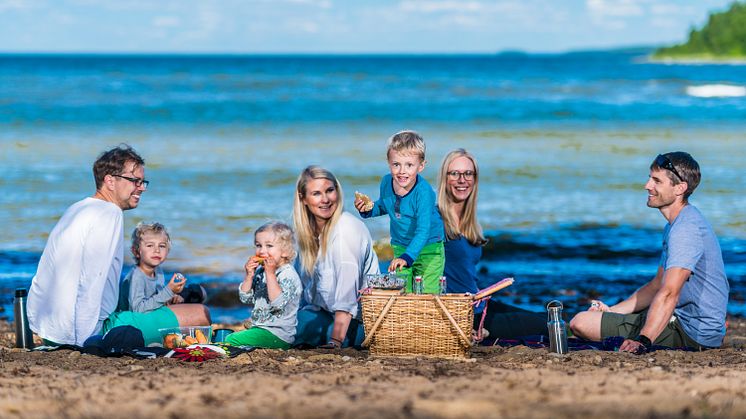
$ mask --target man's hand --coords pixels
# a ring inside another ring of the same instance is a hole
[[[610,309],[606,304],[599,300],[591,300],[591,305],[588,310],[589,311],[607,312],[611,310]]]
[[[407,263],[404,259],[400,258],[396,258],[391,261],[391,262],[388,269],[389,272],[394,272],[401,268],[403,268],[407,267]]]
[[[174,294],[178,294],[183,290],[186,283],[186,278],[182,274],[178,273],[174,273],[174,274],[168,284],[168,286]]]
[[[646,352],[648,348],[642,343],[632,339],[625,339],[619,349],[620,352],[627,352],[635,354],[642,354]]]

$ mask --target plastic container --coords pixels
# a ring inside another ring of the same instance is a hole
[[[189,326],[187,327],[167,328],[159,329],[162,340],[162,346],[169,349],[183,347],[187,347],[193,344],[209,344],[212,340],[212,326]]]
[[[231,334],[235,332],[233,329],[221,328],[223,329],[217,329],[214,331],[213,340],[215,342],[225,342],[226,338]]]
[[[400,277],[394,272],[390,272],[382,274],[366,274],[366,287],[378,289],[385,289],[396,290],[404,288],[406,282],[404,278]]]

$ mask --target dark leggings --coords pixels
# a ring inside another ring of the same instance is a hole
[[[502,338],[512,339],[524,336],[533,335],[547,335],[547,318],[546,314],[533,312],[517,307],[492,300],[488,301],[486,318],[483,326],[489,333],[489,339]],[[482,314],[475,314],[474,323],[475,330],[478,329]]]

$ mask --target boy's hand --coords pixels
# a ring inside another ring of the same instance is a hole
[[[374,206],[374,203],[370,197],[365,194],[355,191],[355,198],[354,205],[356,209],[360,212],[367,212],[372,210]]]
[[[174,273],[174,274],[168,284],[168,286],[174,294],[178,294],[184,289],[186,282],[186,278],[180,273]]]
[[[169,300],[168,305],[175,304],[179,304],[184,303],[184,298],[177,294],[176,294]]]
[[[364,212],[365,203],[362,199],[356,198],[354,201],[354,205],[357,210],[362,213],[363,212]]]
[[[400,258],[396,258],[391,261],[391,262],[388,269],[389,272],[394,272],[401,268],[405,268],[407,267],[407,263],[404,259]]]

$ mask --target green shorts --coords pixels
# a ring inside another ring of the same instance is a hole
[[[445,258],[444,243],[441,241],[424,246],[418,257],[414,261],[412,267],[402,268],[399,272],[406,280],[406,292],[412,292],[412,281],[414,276],[422,276],[424,287],[424,293],[435,294],[439,293],[439,281],[444,272]],[[406,246],[391,244],[395,257],[398,258],[406,252]]]
[[[269,331],[260,327],[252,327],[243,331],[231,333],[226,339],[226,343],[236,346],[251,346],[259,348],[274,349],[281,349],[285,350],[289,349],[292,345],[282,340]]]
[[[174,313],[170,308],[164,306],[155,310],[143,313],[139,312],[126,311],[114,312],[104,321],[102,333],[104,334],[114,327],[128,325],[139,329],[143,334],[145,346],[154,343],[161,343],[162,341],[159,329],[164,328],[168,328],[179,327],[178,319]]]
[[[640,312],[625,315],[617,313],[607,312],[603,313],[601,321],[601,337],[621,336],[625,338],[632,338],[637,337],[645,323],[647,314],[647,309]],[[678,320],[674,318],[674,320],[668,323],[659,336],[655,339],[654,344],[673,348],[688,347],[693,348],[698,350],[707,349],[692,339],[685,333]]]

